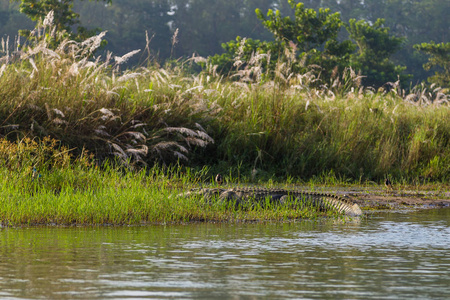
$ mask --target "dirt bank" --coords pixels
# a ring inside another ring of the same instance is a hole
[[[346,193],[352,200],[359,204],[362,209],[395,209],[416,207],[419,208],[437,208],[450,207],[450,192],[420,191],[369,191],[365,192],[355,191],[351,191]]]

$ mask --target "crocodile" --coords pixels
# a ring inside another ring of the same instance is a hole
[[[208,188],[194,189],[179,196],[202,196],[206,202],[211,203],[215,199],[221,202],[233,203],[237,206],[245,206],[258,204],[262,206],[267,205],[294,205],[295,207],[310,206],[317,207],[322,210],[333,210],[349,216],[361,216],[362,212],[358,204],[354,203],[346,198],[331,194],[325,193],[294,190],[271,188],[254,188],[248,187],[222,188]]]

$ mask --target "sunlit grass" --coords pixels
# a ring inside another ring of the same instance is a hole
[[[70,154],[65,148],[51,148],[56,145],[50,139],[47,144],[43,145],[29,141],[20,141],[28,146],[21,149],[10,146],[11,156],[17,158],[11,166],[7,164],[0,167],[0,222],[4,225],[32,225],[45,224],[68,225],[107,224],[121,225],[128,224],[159,224],[193,222],[223,222],[281,220],[305,218],[316,218],[325,214],[312,209],[295,209],[288,207],[238,207],[218,201],[209,203],[197,196],[184,197],[179,195],[192,188],[213,184],[207,175],[207,168],[197,171],[179,166],[168,168],[155,167],[151,168],[144,168],[139,171],[131,171],[118,166],[105,165],[98,167],[92,163],[92,157],[87,156],[66,162],[62,165],[57,163],[69,158]],[[41,149],[41,155],[47,154],[46,164],[35,163],[35,170],[30,170],[30,164],[37,161],[34,155],[37,149]],[[4,142],[3,146],[16,144]]]
[[[45,224],[70,225],[103,224],[136,224],[149,223],[154,224],[177,223],[200,221],[213,222],[255,221],[272,220],[283,220],[305,218],[316,218],[325,213],[320,213],[316,210],[300,210],[289,208],[256,207],[251,209],[237,208],[223,204],[206,204],[204,199],[196,197],[186,197],[176,196],[181,190],[173,187],[169,184],[168,179],[154,179],[143,173],[121,175],[115,171],[107,172],[91,173],[99,181],[103,182],[101,186],[89,186],[82,190],[77,190],[68,185],[57,191],[43,188],[44,183],[30,183],[30,188],[20,188],[11,181],[3,180],[0,192],[0,220],[5,225],[15,225],[26,224],[30,225]],[[39,180],[47,180],[43,175]],[[66,170],[66,174],[73,171]]]

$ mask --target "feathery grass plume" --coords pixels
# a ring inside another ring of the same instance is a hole
[[[430,91],[423,83],[420,85],[418,85],[413,88],[411,93],[404,97],[404,101],[412,104],[418,106],[424,106],[433,105],[437,106],[442,105],[449,104],[450,95],[444,93],[444,89],[433,84],[430,87]]]
[[[121,82],[130,80],[131,79],[135,79],[137,77],[143,75],[140,73],[133,72],[135,73],[126,73],[118,78],[117,77],[117,82]]]
[[[140,49],[136,49],[138,50],[134,50],[120,57],[116,56],[115,55],[114,59],[117,65],[120,65],[125,63],[132,57],[141,51]]]
[[[0,77],[1,77],[6,69],[6,66],[8,65],[4,64],[0,67]]]
[[[43,27],[48,27],[53,25],[54,17],[54,12],[52,9],[46,16],[44,19],[42,23]]]
[[[207,106],[186,102],[182,106],[178,100],[179,94],[167,93],[167,86],[183,86],[169,70],[151,68],[122,73],[115,68],[108,67],[113,56],[109,53],[104,61],[92,54],[99,45],[106,32],[103,32],[80,43],[64,39],[55,50],[49,49],[45,40],[41,40],[36,43],[30,43],[17,61],[5,61],[0,67],[2,89],[0,95],[12,100],[0,104],[0,115],[4,116],[0,130],[0,134],[9,134],[11,138],[28,135],[41,137],[49,135],[77,149],[86,147],[96,154],[98,159],[105,159],[109,156],[118,157],[123,162],[132,160],[143,164],[157,160],[161,155],[150,155],[156,153],[148,149],[160,149],[163,142],[177,144],[177,152],[171,151],[163,155],[165,161],[169,161],[170,154],[176,160],[182,152],[188,159],[187,149],[193,146],[204,147],[213,141],[206,133],[181,137],[200,122],[203,114],[211,113]],[[154,137],[172,122],[178,125],[180,135],[167,132],[162,136]],[[148,94],[142,94],[140,85],[148,86],[145,81],[155,82],[154,88],[158,90],[152,93],[150,102]],[[115,67],[139,51],[133,51],[116,59]],[[190,105],[195,108],[195,114],[189,117]],[[6,72],[8,64],[13,64],[10,74]],[[161,115],[158,106],[164,107],[165,116]],[[21,85],[9,84],[21,80]],[[194,88],[189,93],[198,94]],[[134,86],[126,84],[133,80]],[[7,47],[7,42],[3,41],[3,47]],[[186,117],[181,122],[176,119]],[[149,120],[144,123],[138,120]]]
[[[179,42],[178,41],[179,28],[175,28],[177,29],[175,30],[173,35],[171,39],[171,53],[170,57],[173,57],[173,53],[175,45]]]
[[[82,42],[81,41],[82,50],[83,48],[82,54],[84,54],[84,56],[88,56],[92,54],[100,47],[103,37],[106,35],[107,31],[103,31],[97,35],[91,37]]]
[[[1,52],[6,53],[8,52],[9,36],[6,38],[6,42],[5,40],[2,36],[1,42],[2,50]]]
[[[334,95],[338,94],[342,96],[347,96],[345,95],[353,94],[356,92],[361,95],[364,94],[364,90],[361,84],[362,80],[365,76],[358,74],[350,67],[344,69],[341,78],[337,72],[337,68],[333,71],[333,75],[330,77],[333,81],[329,87],[329,91]]]

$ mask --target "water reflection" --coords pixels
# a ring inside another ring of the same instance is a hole
[[[377,214],[357,222],[330,221],[262,224],[193,224],[180,226],[111,227],[81,228],[4,228],[0,230],[0,297],[14,299],[56,298],[61,299],[88,298],[92,299],[161,298],[191,299],[204,298],[273,298],[368,299],[392,298],[425,299],[442,299],[450,297],[450,271],[450,209]]]

